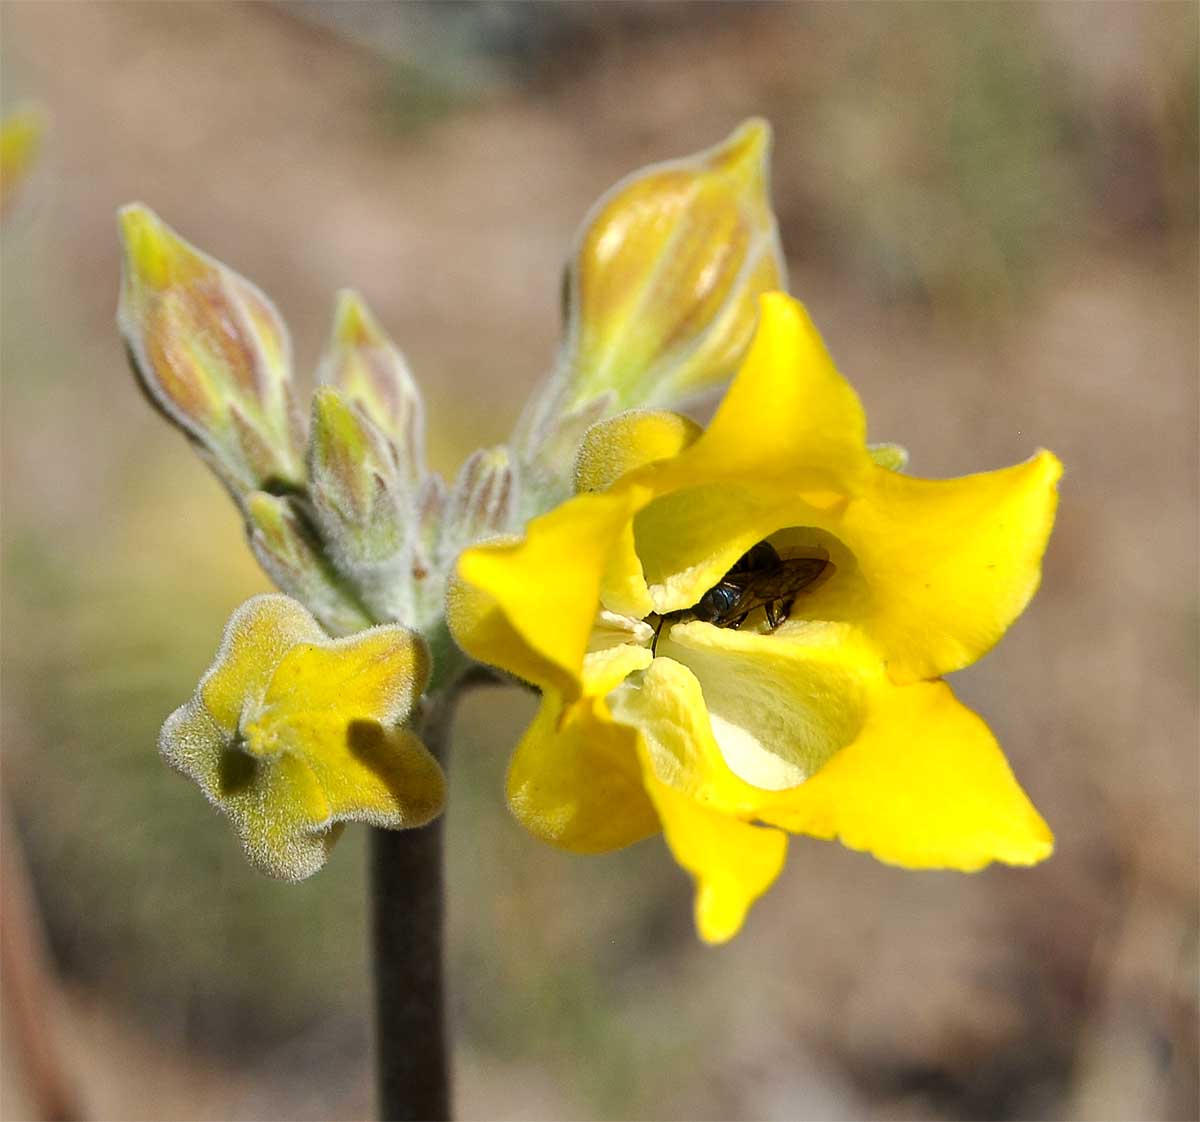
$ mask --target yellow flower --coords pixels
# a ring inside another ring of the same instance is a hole
[[[202,678],[192,699],[169,716],[160,734],[160,750],[167,762],[198,783],[209,800],[228,816],[251,864],[271,876],[296,881],[315,873],[324,863],[347,820],[388,828],[419,827],[438,815],[444,803],[444,778],[438,763],[414,735],[399,726],[408,717],[429,676],[429,660],[423,641],[399,626],[378,626],[346,638],[330,640],[302,605],[282,595],[260,595],[244,603],[230,619],[214,664]]]
[[[628,414],[591,430],[580,454],[576,497],[531,524],[523,541],[481,545],[461,555],[448,615],[465,651],[542,687],[543,705],[512,759],[507,788],[513,812],[533,834],[569,850],[596,853],[633,842],[662,829],[675,857],[697,880],[696,923],[706,941],[721,942],[738,932],[748,908],[783,868],[787,831],[834,839],[903,867],[975,870],[993,860],[1030,865],[1050,855],[1053,836],[1017,783],[985,723],[958,702],[939,676],[974,662],[999,639],[1035,592],[1055,506],[1060,464],[1048,451],[1007,469],[938,482],[900,475],[898,449],[868,449],[862,406],[831,360],[801,305],[773,293],[762,299],[759,326],[745,362],[706,432],[671,414]],[[763,600],[739,627],[697,619],[698,603],[761,541],[778,557],[758,578]],[[766,583],[798,565],[814,579],[772,603]],[[787,618],[773,629],[766,618],[791,600]]]

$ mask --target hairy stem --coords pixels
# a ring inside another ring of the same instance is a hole
[[[443,817],[423,827],[401,831],[371,830],[370,865],[375,1002],[375,1052],[379,1117],[385,1122],[426,1119],[436,1122],[450,1118],[450,1053],[446,1027],[443,951],[444,909],[443,886]],[[426,698],[424,715],[416,731],[444,768],[455,699],[446,696]]]

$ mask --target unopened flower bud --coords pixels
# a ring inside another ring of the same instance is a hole
[[[335,556],[353,563],[381,561],[397,553],[406,535],[400,506],[406,494],[399,480],[395,452],[363,408],[351,404],[341,392],[331,386],[322,386],[314,393],[309,453],[310,493],[321,528]]]
[[[403,355],[378,324],[361,298],[353,290],[339,292],[331,340],[319,371],[319,381],[336,386],[350,403],[360,408],[394,445],[403,477],[410,488],[416,489],[424,471],[424,421],[422,399]]]
[[[13,112],[0,123],[0,216],[8,211],[37,161],[38,154],[46,127],[46,114],[37,107],[27,107]]]
[[[769,125],[750,119],[721,144],[698,155],[649,167],[622,181],[601,198],[585,222],[567,277],[567,334],[562,365],[569,384],[568,411],[609,390],[615,392],[615,408],[670,406],[715,386],[731,376],[754,330],[760,293],[785,287],[785,265],[768,194]]]
[[[268,298],[246,279],[184,241],[148,209],[135,203],[119,213],[124,255],[118,320],[135,372],[153,403],[199,445],[201,452],[239,502],[251,491],[281,492],[301,489],[304,483],[301,426],[293,395],[289,338],[282,320]]]
[[[454,552],[477,541],[503,533],[510,528],[510,520],[514,510],[515,476],[511,456],[507,446],[478,450],[465,461],[456,479],[449,498],[444,530],[445,544]]]

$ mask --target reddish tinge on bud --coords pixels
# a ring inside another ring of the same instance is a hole
[[[271,301],[249,281],[184,241],[145,206],[133,204],[120,211],[123,269],[118,321],[135,373],[154,405],[196,443],[200,451],[241,504],[250,491],[284,492],[302,489],[305,480],[302,426],[293,395],[289,336]]]
[[[568,410],[608,391],[614,393],[614,408],[673,406],[730,378],[753,333],[760,293],[785,287],[785,266],[768,191],[769,125],[752,118],[716,147],[693,156],[648,167],[621,181],[601,198],[586,218],[567,275],[567,326],[561,374],[571,386]]]
[[[344,290],[338,294],[331,340],[319,370],[318,381],[336,386],[351,405],[358,407],[391,442],[397,453],[397,461],[406,486],[415,491],[424,473],[424,420],[422,399],[403,355],[379,325],[360,296],[351,290]]]

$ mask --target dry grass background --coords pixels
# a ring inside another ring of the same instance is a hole
[[[866,402],[874,438],[905,442],[918,474],[954,474],[1014,462],[1044,444],[1068,464],[1041,595],[999,649],[954,683],[989,720],[1060,841],[1055,859],[1032,871],[907,875],[832,846],[797,840],[785,875],[732,947],[705,951],[691,935],[688,884],[655,841],[613,857],[574,860],[540,847],[509,822],[499,798],[505,757],[530,703],[500,690],[473,698],[460,718],[451,779],[451,956],[463,1117],[1014,1118],[1197,1118],[1197,9],[1191,4],[1024,5],[294,5],[5,3],[0,9],[4,104],[36,96],[55,117],[44,166],[3,244],[3,778],[67,1000],[55,1027],[89,1118],[359,1118],[369,1113],[361,838],[346,839],[326,872],[296,889],[255,878],[197,793],[158,765],[156,725],[190,691],[234,605],[263,587],[220,489],[135,393],[115,336],[116,206],[135,198],[272,293],[291,325],[300,371],[314,367],[338,286],[357,286],[408,353],[429,398],[434,462],[447,471],[476,443],[501,441],[555,349],[557,275],[577,222],[596,195],[632,167],[710,144],[751,113],[776,126],[775,191],[793,282]],[[27,1080],[7,1037],[1,1086],[4,1118],[31,1117]]]

